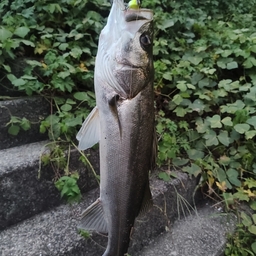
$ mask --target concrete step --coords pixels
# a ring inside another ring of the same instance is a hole
[[[78,223],[79,214],[99,196],[99,190],[95,189],[85,194],[82,202],[74,205],[62,205],[50,211],[42,213],[0,232],[0,250],[3,256],[9,256],[13,255],[26,256],[35,255],[46,256],[97,256],[102,255],[107,242],[107,238],[98,234],[94,234],[86,240],[77,233],[76,227]],[[154,177],[151,180],[150,184],[153,192],[154,206],[143,218],[137,220],[135,224],[135,229],[132,242],[130,248],[130,255],[135,256],[144,247],[149,244],[151,240],[166,230],[178,217],[178,202],[186,199],[189,204],[193,205],[193,193],[196,186],[196,180],[189,178],[186,174],[178,172],[177,174],[178,178],[169,182],[165,182]],[[184,209],[187,208],[182,203]]]
[[[46,146],[49,141],[43,141],[12,148],[0,150],[0,230],[18,222],[28,218],[36,214],[56,206],[62,202],[60,198],[60,192],[54,187],[54,178],[56,181],[56,174],[50,164],[49,166],[42,167],[40,180],[38,177],[40,155],[50,153]],[[80,155],[77,150],[72,150],[70,156],[70,161],[69,163],[70,171],[77,171],[80,175],[78,184],[82,192],[85,192],[97,186],[97,182],[91,170],[88,169],[79,159]],[[98,160],[98,152],[92,149],[85,152],[91,155],[88,157],[97,172],[99,171]]]
[[[18,146],[24,144],[45,140],[47,138],[47,134],[42,134],[39,132],[40,120],[41,120],[49,115],[51,110],[51,107],[48,101],[41,97],[26,97],[17,99],[10,100],[0,101],[0,149],[8,148]],[[17,135],[12,135],[8,133],[9,126],[6,126],[10,120],[12,115],[13,116],[21,118],[25,118],[29,120],[31,124],[31,128],[25,132],[22,128]]]
[[[143,249],[140,253],[135,255],[144,256],[209,256],[220,256],[224,255],[225,246],[227,239],[227,234],[233,233],[236,226],[237,220],[235,215],[230,213],[225,213],[208,203],[189,216],[180,220],[175,222],[170,228],[170,230],[153,239],[150,244]]]

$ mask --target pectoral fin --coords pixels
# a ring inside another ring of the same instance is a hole
[[[90,231],[97,231],[103,233],[108,233],[107,226],[107,224],[104,217],[104,214],[102,206],[100,199],[97,199],[94,203],[87,208],[82,214],[80,223],[78,227],[78,229],[80,229]]]
[[[89,148],[99,142],[100,138],[100,131],[99,112],[97,106],[91,111],[91,112],[86,119],[83,124],[76,137],[79,142],[78,148],[81,150],[84,150]]]

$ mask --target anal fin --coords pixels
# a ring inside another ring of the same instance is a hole
[[[104,214],[102,206],[100,199],[98,199],[84,211],[81,216],[80,224],[78,225],[78,229],[80,229],[88,231],[96,231],[107,234],[108,233],[107,224],[104,217]]]
[[[82,125],[76,137],[79,142],[78,148],[81,150],[85,150],[91,147],[100,141],[100,123],[98,110],[97,105],[91,112],[86,119]]]

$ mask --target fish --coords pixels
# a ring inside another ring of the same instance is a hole
[[[139,215],[148,211],[152,207],[153,202],[149,184],[149,171],[154,169],[157,147],[155,132],[155,119],[153,82],[154,78],[153,53],[153,14],[152,10],[140,8],[136,9],[128,8],[123,0],[114,0],[110,12],[107,23],[100,34],[95,64],[94,79],[94,84],[96,99],[96,105],[84,122],[77,135],[79,149],[84,150],[99,142],[100,162],[100,197],[82,213],[78,229],[90,231],[95,231],[108,234],[108,243],[103,256],[122,256],[127,253],[129,247],[131,234],[135,220]]]

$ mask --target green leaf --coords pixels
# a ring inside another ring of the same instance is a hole
[[[205,108],[205,105],[202,100],[198,99],[196,100],[188,106],[194,111],[198,112],[198,113],[202,112]]]
[[[192,64],[197,65],[203,60],[203,58],[199,56],[190,56],[186,58],[188,59],[187,60],[192,63]]]
[[[208,129],[209,131],[209,125],[208,121],[205,122],[201,119],[203,118],[197,118],[196,121],[196,125],[197,125],[196,129],[198,132],[199,133],[205,133]]]
[[[232,193],[224,193],[222,194],[224,199],[224,200],[227,206],[228,205],[232,205],[234,202],[234,198]]]
[[[27,35],[30,30],[28,27],[18,27],[14,32],[14,34],[22,38],[23,38]]]
[[[26,131],[30,129],[31,127],[30,121],[27,119],[23,117],[20,124],[21,128]]]
[[[247,194],[242,190],[244,189],[238,189],[240,188],[236,189],[239,191],[235,193],[234,196],[236,198],[240,200],[240,201],[244,201],[249,202],[250,199],[249,198],[248,194]]]
[[[83,53],[80,47],[77,46],[77,47],[71,49],[70,55],[75,58],[77,59],[80,58],[80,57],[82,54]]]
[[[6,28],[2,27],[1,29],[0,27],[0,42],[4,42],[5,41],[9,38],[12,37],[12,33],[8,30]]]
[[[254,223],[255,225],[256,223],[256,214],[252,214],[252,219]]]
[[[165,172],[160,172],[158,175],[159,178],[167,182],[170,181],[170,176]]]
[[[254,201],[250,203],[250,207],[254,210],[256,211],[256,201]]]
[[[184,171],[191,175],[195,176],[196,177],[202,172],[201,168],[197,165],[193,163],[192,162],[191,166],[187,166],[182,169]]]
[[[81,125],[82,123],[82,117],[80,116],[76,116],[78,117],[67,119],[65,122],[65,123],[67,126],[74,127],[78,125]]]
[[[187,90],[186,81],[179,81],[177,85],[177,88],[181,91],[183,92]]]
[[[44,120],[47,121],[50,125],[57,124],[60,122],[60,117],[59,117],[55,115],[50,115]]]
[[[234,128],[238,133],[243,134],[248,131],[249,131],[250,127],[249,125],[244,123],[245,124],[236,124],[234,127]]]
[[[2,65],[6,71],[10,73],[11,71],[11,69],[9,65],[6,65],[2,64]]]
[[[238,68],[238,66],[237,62],[233,61],[229,63],[227,63],[227,69],[229,70]]]
[[[249,226],[248,231],[249,229],[249,232],[255,235],[256,235],[256,225],[253,225]]]
[[[189,161],[189,159],[181,158],[177,157],[173,159],[172,162],[174,166],[181,166],[186,165]]]
[[[172,81],[173,77],[172,79],[172,75],[171,72],[166,72],[163,74],[163,78],[169,81]]]
[[[227,131],[220,131],[219,135],[217,137],[218,139],[223,145],[228,146],[229,146],[230,142],[230,140],[229,135]]]
[[[256,134],[256,130],[253,130],[245,132],[245,136],[246,140],[249,140],[253,138]]]
[[[203,136],[204,139],[205,137],[206,142],[205,142],[207,146],[218,145],[219,143],[218,138],[217,140],[216,132],[212,130],[209,130],[208,133]]]
[[[59,49],[62,51],[65,51],[69,46],[69,44],[67,43],[62,43],[59,45]]]
[[[247,120],[246,123],[250,124],[250,125],[254,126],[255,131],[256,129],[256,116],[253,116]]]
[[[231,117],[226,117],[222,119],[221,122],[226,126],[233,126],[233,121],[232,123]]]
[[[232,50],[223,50],[225,51],[221,52],[221,56],[226,58],[226,57],[230,56],[233,52]]]
[[[177,94],[173,97],[172,102],[173,102],[177,105],[181,105],[180,104],[183,100],[183,98],[178,94]]]
[[[171,19],[166,19],[168,20],[164,20],[162,23],[160,28],[164,30],[167,28],[172,27],[174,25],[174,21]]]
[[[249,69],[253,67],[254,66],[256,66],[256,59],[254,57],[250,57],[246,59],[243,64],[245,68]]]
[[[19,41],[27,46],[35,47],[35,44],[32,42],[28,40],[22,39],[24,40],[21,40]]]
[[[88,231],[80,230],[79,229],[79,234],[86,239],[90,238],[91,235],[90,234]]]
[[[75,194],[80,194],[81,193],[79,188],[76,184],[75,186],[71,186],[73,187],[71,188],[73,192],[77,193]]]
[[[190,159],[195,160],[202,159],[204,156],[204,152],[203,152],[199,150],[193,149],[191,149],[187,151],[187,153]]]
[[[69,98],[66,100],[66,103],[72,105],[76,104],[77,103],[73,100]]]
[[[211,80],[210,79],[206,77],[207,78],[204,78],[198,82],[199,89],[200,88],[207,87],[211,87]]]
[[[72,108],[73,107],[69,104],[65,104],[60,107],[62,111],[66,111],[67,112],[71,110]]]
[[[223,165],[226,166],[228,166],[230,164],[231,160],[230,158],[225,155],[220,157],[218,162]]]
[[[230,168],[226,173],[229,181],[230,181],[230,183],[238,187],[242,186],[241,185],[241,181],[238,178],[239,173],[238,172],[237,170],[233,169]]]
[[[16,125],[11,125],[8,129],[8,133],[12,135],[16,135],[15,136],[19,133],[20,129],[20,127]]]
[[[58,73],[58,77],[62,78],[63,79],[64,79],[69,76],[70,76],[70,72],[68,71],[63,71]]]
[[[24,79],[20,78],[17,79],[12,81],[12,83],[13,85],[18,87],[22,86],[26,84],[26,81]]]
[[[244,184],[250,188],[256,188],[256,180],[252,178],[247,178],[244,183]]]
[[[221,121],[219,120],[221,120],[219,115],[214,115],[213,117],[209,118],[208,119],[209,123],[210,121],[210,127],[213,128],[221,128],[222,126]]]
[[[227,68],[226,67],[226,63],[221,60],[222,61],[217,61],[217,66],[223,69]]]
[[[77,93],[73,93],[75,94],[73,95],[75,99],[79,100],[80,101],[84,101],[88,99],[88,96],[86,92],[75,92]]]
[[[252,221],[250,217],[251,216],[248,216],[245,212],[241,212],[241,216],[243,225],[247,227],[251,226],[252,225]]]
[[[255,242],[251,244],[252,251],[256,254],[256,242]]]
[[[175,112],[178,117],[183,117],[187,114],[187,110],[180,106],[176,107],[178,108],[174,108],[176,109],[172,112]]]
[[[218,168],[217,173],[216,172],[217,176],[216,174],[218,180],[221,182],[226,181],[227,175],[226,177],[226,173],[222,168]]]

